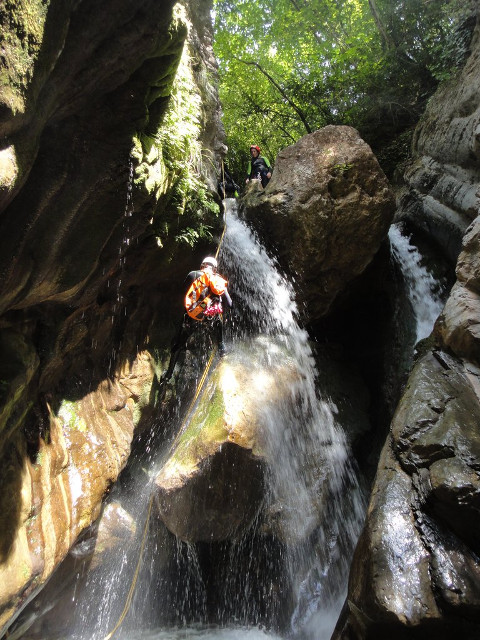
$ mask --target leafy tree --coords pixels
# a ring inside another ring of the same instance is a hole
[[[414,126],[439,81],[443,80],[463,61],[471,34],[474,0],[290,0],[214,0],[215,51],[220,65],[220,93],[230,154],[229,163],[239,181],[244,177],[249,144],[257,143],[272,161],[280,149],[296,141],[303,135],[328,124],[349,124],[358,128],[363,136],[379,154],[401,134]]]

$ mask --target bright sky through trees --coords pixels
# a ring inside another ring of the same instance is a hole
[[[294,142],[307,133],[328,124],[349,124],[356,127],[378,153],[397,141],[397,137],[414,126],[438,83],[446,78],[464,59],[471,36],[473,0],[249,0],[214,0],[215,51],[220,67],[220,94],[229,149],[229,163],[239,179],[244,171],[250,143],[258,144],[272,161],[280,149]]]

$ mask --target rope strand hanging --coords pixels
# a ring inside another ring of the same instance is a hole
[[[122,624],[130,608],[133,598],[136,586],[142,563],[150,518],[151,516],[154,496],[153,492],[149,499],[147,515],[145,522],[139,556],[124,608],[115,626],[103,640],[110,640],[118,630]],[[215,347],[212,352],[206,365],[202,375],[197,385],[196,390],[177,435],[170,449],[172,450],[182,433],[201,392],[218,349]],[[214,258],[218,258],[219,253],[223,242],[227,226],[226,223],[226,215],[225,213],[224,226]],[[224,166],[222,161],[222,168],[223,182],[225,186],[224,171]]]

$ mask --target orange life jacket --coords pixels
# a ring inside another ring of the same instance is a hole
[[[185,307],[188,315],[195,320],[203,320],[204,311],[212,304],[212,295],[219,296],[224,293],[227,283],[220,275],[203,272],[200,276],[193,281],[189,288],[185,297]]]

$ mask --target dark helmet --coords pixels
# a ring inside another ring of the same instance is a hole
[[[259,154],[260,153],[261,149],[258,145],[251,145],[250,148],[250,152],[253,149],[257,150]]]

